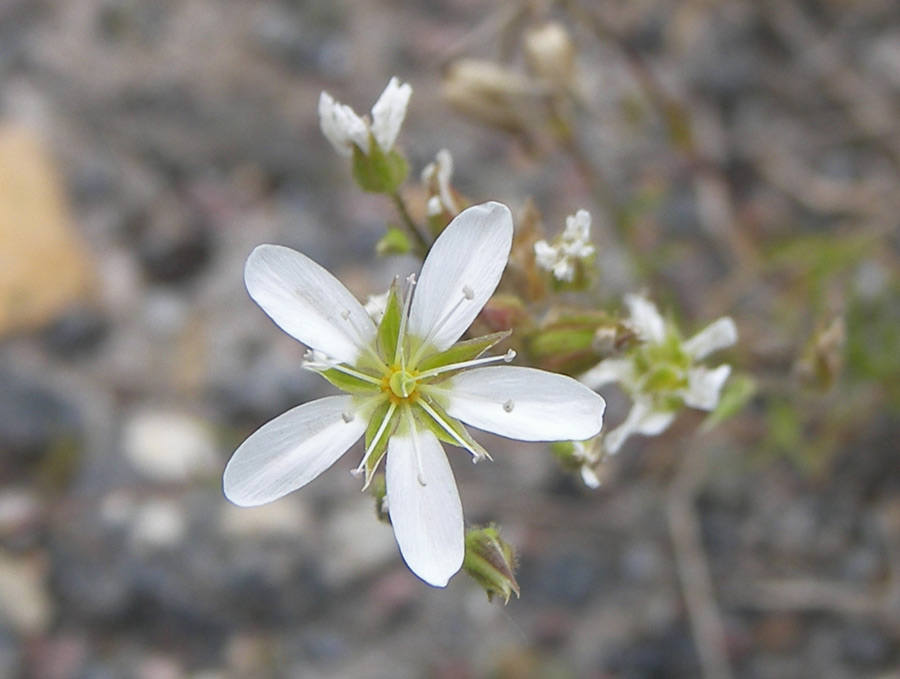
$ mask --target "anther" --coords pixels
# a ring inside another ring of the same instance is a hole
[[[515,405],[513,400],[509,399],[503,404],[503,408],[505,412],[509,413],[513,411]]]
[[[465,298],[470,301],[474,299],[474,292],[472,288],[468,285],[464,285],[462,291]]]
[[[349,309],[345,309],[340,313],[341,317],[345,320],[349,320],[351,313]]]
[[[352,422],[355,418],[355,414],[349,411],[344,411],[341,416],[344,422],[348,423]]]
[[[516,356],[517,355],[515,351],[513,349],[509,349],[503,358],[503,360],[507,363],[511,362]]]

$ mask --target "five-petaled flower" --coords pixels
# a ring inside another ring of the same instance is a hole
[[[257,430],[236,450],[224,473],[225,496],[240,506],[252,506],[270,502],[307,484],[334,463],[358,438],[365,437],[365,452],[357,471],[369,481],[383,457],[389,513],[400,552],[411,570],[430,585],[442,587],[461,566],[464,554],[464,526],[461,504],[451,468],[439,442],[466,448],[476,461],[489,455],[467,432],[462,422],[507,437],[528,441],[588,439],[600,431],[605,403],[601,397],[572,378],[531,368],[484,365],[513,359],[513,351],[499,357],[481,357],[484,352],[507,336],[508,332],[457,342],[496,289],[509,256],[514,225],[508,208],[496,202],[469,208],[455,218],[433,245],[416,283],[411,276],[405,292],[395,282],[377,327],[358,300],[329,272],[300,253],[274,245],[257,246],[246,263],[245,279],[250,295],[282,329],[312,349],[307,367],[318,372],[348,395],[327,397],[293,408]]]
[[[626,357],[605,359],[581,377],[582,382],[595,389],[617,381],[635,402],[624,422],[603,436],[606,453],[616,453],[631,434],[658,435],[668,428],[683,405],[711,412],[718,404],[721,390],[731,371],[729,364],[710,369],[696,363],[711,353],[735,344],[738,330],[730,317],[719,318],[690,339],[683,340],[675,326],[665,320],[651,301],[639,295],[629,295],[624,299],[631,313],[627,323],[641,342]]]

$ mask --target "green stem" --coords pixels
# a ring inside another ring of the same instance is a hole
[[[423,236],[411,216],[399,192],[395,190],[390,196],[397,210],[406,229],[414,242],[414,250],[423,260],[429,249],[429,244]]]

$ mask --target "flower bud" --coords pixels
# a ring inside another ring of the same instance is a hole
[[[532,29],[526,33],[523,46],[529,66],[536,76],[556,86],[570,87],[574,84],[575,76],[576,53],[571,39],[565,28],[559,23],[551,22]]]
[[[444,97],[452,107],[480,122],[512,132],[523,132],[533,127],[529,120],[542,120],[543,114],[536,106],[544,92],[538,83],[523,75],[503,66],[484,60],[465,59],[456,62],[449,67],[443,88]]]
[[[520,592],[519,587],[514,575],[517,564],[515,552],[512,546],[500,537],[500,533],[496,526],[492,525],[488,527],[472,529],[467,532],[465,540],[465,556],[462,569],[485,589],[490,602],[495,595],[503,598],[507,604],[513,592],[519,598]]]

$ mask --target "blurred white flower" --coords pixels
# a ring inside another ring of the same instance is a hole
[[[575,215],[567,216],[565,230],[551,245],[545,240],[539,240],[534,245],[535,261],[538,267],[550,272],[559,281],[570,282],[575,278],[576,264],[579,260],[585,260],[595,254],[595,248],[590,242],[591,215],[587,210],[578,210]]]
[[[405,296],[394,284],[378,327],[351,293],[325,269],[296,251],[273,245],[258,246],[248,258],[244,276],[250,295],[281,328],[311,348],[313,359],[305,364],[347,393],[299,405],[260,428],[237,449],[224,471],[224,494],[237,505],[254,506],[273,501],[307,484],[334,463],[358,439],[365,436],[365,451],[357,472],[369,481],[386,455],[385,480],[390,518],[401,554],[411,570],[428,584],[443,587],[463,563],[464,527],[461,504],[451,468],[439,442],[443,441],[467,449],[476,461],[489,455],[466,430],[462,422],[501,435],[525,441],[588,439],[600,431],[605,403],[601,397],[571,378],[531,368],[482,365],[512,359],[515,355],[482,358],[481,354],[506,336],[506,332],[457,343],[496,289],[510,253],[514,225],[508,208],[498,203],[486,203],[461,212],[433,244],[412,295],[412,277]]]
[[[453,172],[453,157],[447,149],[441,149],[436,155],[435,161],[427,165],[422,171],[421,180],[432,194],[427,204],[427,211],[429,216],[434,216],[445,212],[455,215],[459,210],[451,189],[451,179]]]
[[[402,83],[394,76],[373,107],[370,122],[368,118],[361,117],[350,107],[337,102],[328,92],[321,92],[319,103],[320,126],[324,135],[339,153],[346,156],[352,155],[353,146],[357,147],[367,156],[370,152],[372,138],[385,154],[393,148],[405,117],[412,90],[408,83]]]
[[[612,382],[618,382],[634,401],[631,410],[623,423],[606,434],[603,439],[607,452],[616,453],[631,434],[658,435],[670,426],[678,411],[684,406],[710,411],[718,406],[721,390],[731,371],[729,364],[712,369],[696,364],[714,351],[733,345],[737,339],[737,328],[730,317],[720,318],[688,340],[682,340],[676,328],[666,322],[652,302],[640,295],[628,295],[625,300],[630,312],[627,322],[642,343],[624,357],[606,359],[582,376],[580,381],[595,389]]]

